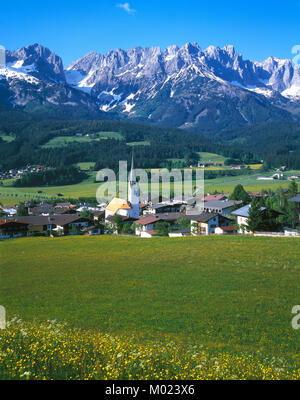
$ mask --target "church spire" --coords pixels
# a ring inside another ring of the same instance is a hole
[[[131,210],[129,211],[128,216],[132,218],[138,219],[140,214],[139,203],[140,195],[139,186],[137,182],[136,175],[134,168],[134,152],[132,152],[132,156],[131,169],[129,177],[128,194],[128,199],[131,206]]]
[[[131,168],[129,180],[130,184],[132,184],[136,182],[136,177],[134,167],[134,151],[133,149],[132,154]]]

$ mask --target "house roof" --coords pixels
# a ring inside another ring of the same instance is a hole
[[[144,216],[140,218],[140,219],[136,221],[136,223],[144,226],[147,225],[152,224],[161,220],[160,219],[158,216],[148,215],[149,216]]]
[[[208,195],[204,196],[204,201],[211,201],[215,200],[219,201],[225,199],[226,197],[227,199],[229,195],[227,194],[218,194],[214,195]]]
[[[182,205],[183,204],[182,201],[173,201],[175,202],[169,201],[171,202],[167,202],[157,203],[151,206],[149,206],[149,208],[156,209],[172,207],[177,207]]]
[[[173,222],[177,220],[179,216],[180,217],[186,217],[186,214],[185,214],[178,212],[171,212],[167,213],[159,213],[158,215],[160,219],[160,220],[169,222]]]
[[[112,215],[116,214],[117,211],[121,209],[126,210],[130,210],[131,208],[131,207],[127,201],[123,199],[118,198],[114,198],[108,205],[106,208],[106,210],[110,211],[114,214]]]
[[[220,229],[222,229],[224,231],[236,231],[237,230],[235,226],[229,226],[225,227],[220,227]]]
[[[209,201],[206,201],[203,205],[204,208],[207,209],[220,209],[220,210],[229,208],[237,204],[240,204],[241,202],[231,200],[227,201],[217,200],[213,200]]]
[[[64,214],[63,215],[41,216],[30,216],[18,217],[14,219],[18,222],[27,223],[31,225],[49,225],[47,224],[63,226],[71,223],[78,222],[81,220],[83,221],[86,220],[78,215],[74,215]]]
[[[10,224],[14,223],[12,224],[28,225],[28,223],[17,221],[14,219],[8,219],[4,218],[6,219],[0,219],[0,225],[5,225]]]
[[[288,200],[288,201],[295,202],[299,203],[300,201],[300,194],[297,194],[297,195],[289,199]]]
[[[203,212],[203,213],[196,215],[188,215],[187,217],[191,220],[199,222],[201,222],[205,223],[214,218],[220,215],[213,213]]]
[[[251,205],[249,204],[245,206],[240,208],[240,209],[234,211],[230,214],[244,217],[249,217],[249,209]],[[260,210],[263,211],[267,208],[264,207],[261,207]]]

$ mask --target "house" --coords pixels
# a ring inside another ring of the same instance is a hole
[[[204,212],[213,213],[217,213],[222,215],[225,216],[229,215],[229,214],[234,206],[243,202],[239,201],[234,201],[232,200],[228,201],[216,200],[212,200],[210,201],[204,202],[203,206],[201,206],[199,210]]]
[[[41,215],[47,216],[51,213],[53,213],[53,206],[49,205],[51,204],[44,203],[33,207],[29,207],[28,210],[28,215],[39,216],[43,216]]]
[[[153,205],[149,205],[144,211],[144,215],[147,214],[155,214],[166,213],[177,212],[177,213],[181,211],[183,205],[183,201],[167,201],[169,202],[158,203]]]
[[[202,214],[191,216],[189,217],[191,222],[191,233],[194,235],[207,235],[215,233],[215,228],[218,226],[219,222],[219,215],[215,213],[206,212],[200,213]]]
[[[240,209],[233,211],[232,214],[233,215],[237,217],[237,223],[239,227],[238,232],[241,233],[248,233],[248,231],[246,229],[247,225],[248,227],[249,210],[251,206],[250,204],[249,204],[245,206],[240,208]],[[260,209],[262,212],[267,209],[265,207],[261,207]]]
[[[120,215],[121,216],[128,217],[129,211],[131,211],[131,206],[127,200],[117,198],[113,198],[111,202],[108,205],[105,210],[105,217],[106,221],[110,216]]]
[[[61,206],[57,204],[54,208],[53,206],[53,213],[56,214],[76,214],[76,212],[75,207],[65,206],[61,205]]]
[[[152,232],[151,237],[155,229],[155,224],[161,220],[158,216],[152,215],[145,215],[147,216],[142,216],[139,220],[135,221],[135,222],[137,226],[135,233],[138,236],[146,237],[143,235],[146,233],[151,234],[148,232]]]
[[[20,222],[19,222],[14,219],[8,219],[0,219],[0,237],[1,239],[12,238],[27,236],[28,228],[28,223]]]
[[[214,164],[213,162],[202,163],[204,162],[199,162],[198,164],[198,168],[207,168],[215,165]]]
[[[231,169],[238,170],[244,169],[243,168],[243,166],[241,165],[233,165],[232,164]]]
[[[5,206],[1,208],[1,212],[7,216],[15,216],[17,213],[17,207],[15,206],[9,206],[5,207]]]
[[[84,227],[89,227],[89,222],[87,219],[83,218],[78,215],[54,215],[50,216],[31,216],[17,217],[15,221],[29,224],[28,225],[28,233],[44,233],[48,232],[50,233],[53,231],[60,232],[65,235],[69,234],[73,230],[80,231]]]
[[[189,218],[191,223],[191,233],[194,235],[206,235],[215,234],[215,229],[218,227],[227,227],[232,225],[232,221],[226,217],[223,216],[217,213],[205,212],[201,212],[203,213],[192,215],[187,215],[187,218]]]

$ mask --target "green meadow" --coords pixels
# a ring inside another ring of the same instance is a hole
[[[101,183],[95,183],[96,172],[89,172],[88,178],[77,184],[61,186],[31,187],[18,188],[11,186],[12,182],[8,181],[4,181],[4,185],[0,187],[0,202],[6,205],[16,204],[27,199],[52,198],[56,196],[59,193],[63,194],[63,198],[95,197],[98,188]],[[212,193],[216,191],[220,193],[231,193],[237,184],[242,184],[246,190],[253,192],[258,192],[264,189],[274,191],[280,187],[287,188],[289,184],[289,180],[277,181],[279,180],[269,181],[258,181],[257,177],[262,175],[262,173],[256,173],[252,175],[229,176],[213,179],[205,180],[205,193]],[[95,164],[91,163],[79,163],[78,166],[82,169],[87,170]],[[148,190],[146,185],[141,185],[141,191],[145,193]],[[300,171],[289,171],[287,175],[299,174]],[[272,175],[269,173],[265,175]],[[172,182],[171,187],[174,186]],[[37,192],[42,191],[42,193]]]
[[[300,244],[298,238],[214,237],[186,238],[173,239],[167,238],[142,239],[131,237],[103,236],[99,237],[27,238],[0,242],[0,272],[1,282],[0,303],[6,307],[8,319],[16,315],[26,321],[36,321],[55,320],[68,323],[73,327],[95,330],[116,335],[132,335],[145,341],[170,337],[178,342],[202,345],[213,351],[229,351],[233,353],[241,351],[261,352],[265,355],[283,356],[300,366],[299,346],[300,342],[300,331],[292,330],[292,306],[299,304],[300,288]]]
[[[15,140],[15,135],[13,133],[9,134],[7,134],[3,132],[0,131],[0,138],[5,141],[7,142],[11,142]]]
[[[114,139],[118,140],[122,140],[123,138],[122,134],[118,132],[99,132],[94,134],[94,136],[57,136],[51,139],[45,144],[41,147],[46,148],[52,148],[66,146],[71,143],[83,143],[92,142],[96,140]]]

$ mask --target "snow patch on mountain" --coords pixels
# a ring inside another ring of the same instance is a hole
[[[289,98],[300,99],[300,86],[296,86],[294,85],[289,88],[285,90],[282,93],[281,92],[282,96]]]
[[[12,80],[19,80],[28,82],[30,84],[38,85],[40,82],[40,80],[24,72],[20,72],[17,70],[13,68],[3,67],[5,68],[0,68],[0,75],[3,79]]]

